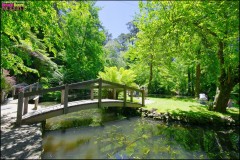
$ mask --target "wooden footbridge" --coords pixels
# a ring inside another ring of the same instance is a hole
[[[79,111],[85,109],[95,108],[108,107],[127,107],[136,108],[144,106],[144,90],[142,90],[124,85],[107,81],[100,79],[84,81],[83,82],[68,84],[63,85],[52,88],[44,89],[38,89],[38,88],[34,91],[31,90],[31,86],[28,92],[23,91],[18,94],[18,98],[17,119],[16,123],[19,127],[22,124],[28,124],[42,122],[49,118],[73,112]],[[37,109],[38,101],[40,95],[50,92],[54,92],[55,91],[61,91],[61,104],[50,106],[45,108]],[[87,89],[91,90],[91,100],[86,100],[74,101],[70,102],[68,101],[69,89]],[[113,99],[102,99],[102,89],[111,89],[113,92]],[[133,91],[137,91],[142,93],[142,103],[133,103]],[[28,112],[28,103],[31,98],[35,100],[35,110]],[[116,100],[116,90],[123,91],[123,100]],[[94,89],[98,89],[98,99],[94,99]],[[127,91],[131,92],[130,93],[130,101],[127,101]]]

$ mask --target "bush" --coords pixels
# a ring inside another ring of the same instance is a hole
[[[13,85],[15,85],[16,81],[15,82],[15,77],[11,76],[9,76],[9,71],[8,71],[4,69],[3,68],[3,73],[1,75],[1,92],[5,91],[3,92],[8,93],[10,91],[11,91]]]
[[[104,72],[99,72],[99,78],[101,78],[105,80],[117,83],[125,84],[125,85],[133,87],[137,87],[138,86],[134,83],[136,76],[132,70],[125,70],[124,68],[120,68],[118,71],[117,67],[105,67],[104,70]]]
[[[7,96],[9,91],[10,92],[12,90],[12,86],[16,83],[15,81],[15,77],[11,76],[9,76],[9,71],[8,71],[4,69],[2,71],[3,73],[1,75],[1,90],[0,95],[1,99],[1,103],[4,102],[4,101]]]

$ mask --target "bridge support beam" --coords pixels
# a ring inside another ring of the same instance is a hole
[[[69,87],[67,83],[65,86],[64,99],[64,114],[67,114],[68,100],[68,93]]]
[[[23,98],[24,94],[23,92],[20,92],[18,96],[18,103],[17,114],[17,118],[16,125],[19,126],[21,125],[22,117],[23,102]]]

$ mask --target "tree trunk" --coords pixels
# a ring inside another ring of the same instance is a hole
[[[228,99],[229,101],[231,90],[232,92],[233,87],[227,86],[220,86],[222,87],[218,87],[222,89],[218,89],[217,87],[217,92],[215,96],[213,108],[213,110],[218,112],[225,113],[226,113],[226,109],[228,104]]]
[[[198,63],[196,67],[196,74],[195,89],[195,97],[198,98],[200,93],[200,80],[201,72],[200,63]]]
[[[218,112],[225,113],[226,111],[227,106],[229,98],[230,98],[230,94],[234,86],[239,83],[239,65],[237,68],[233,69],[230,67],[229,66],[225,71],[224,62],[225,64],[223,52],[224,47],[224,43],[221,41],[219,41],[219,49],[217,54],[219,62],[220,62],[220,76],[218,80],[219,82],[219,89],[216,94],[214,101],[213,110]]]
[[[188,68],[188,92],[187,90],[188,94],[187,92],[188,96],[190,96],[192,91],[191,90],[191,81],[190,68]]]
[[[149,80],[148,89],[151,93],[152,91],[152,85],[153,71],[153,63],[152,65],[153,61],[153,56],[151,53],[150,66],[150,75]]]
[[[194,96],[194,91],[195,93],[194,86],[194,68],[192,66],[191,71],[191,84],[192,90],[191,95]]]

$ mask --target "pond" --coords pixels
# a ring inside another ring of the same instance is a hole
[[[131,159],[168,159],[172,158],[177,159],[204,159],[209,158],[220,159],[225,158],[237,159],[239,156],[239,127],[229,128],[216,128],[195,126],[177,123],[165,123],[144,118],[136,117],[120,120],[104,123],[104,126],[88,126],[59,130],[49,131],[45,132],[43,139],[43,147],[44,151],[42,155],[42,159],[52,159],[56,158],[67,159]]]

